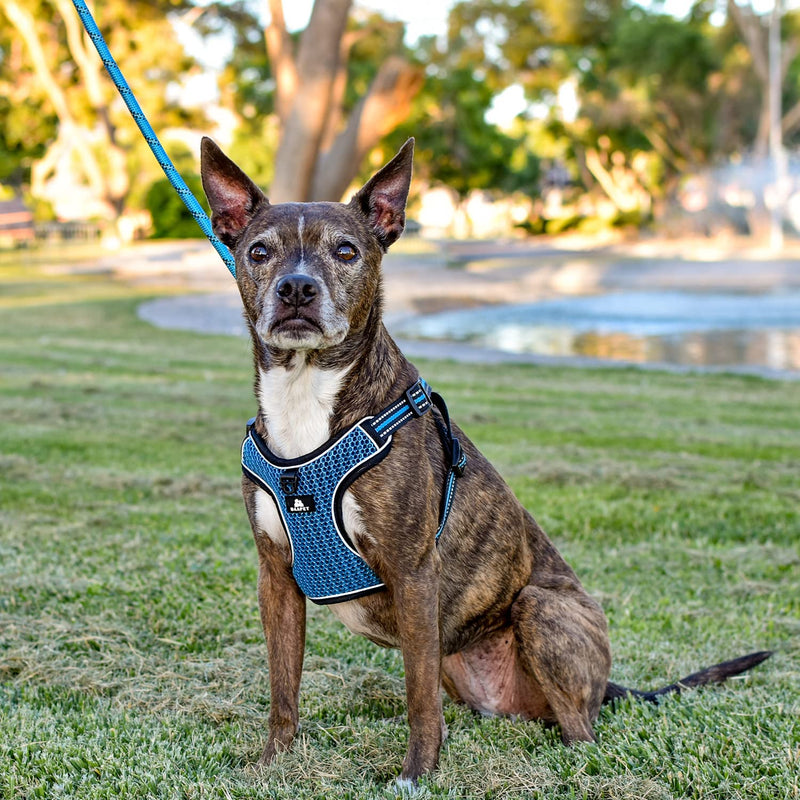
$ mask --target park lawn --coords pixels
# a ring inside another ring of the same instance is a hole
[[[265,740],[269,679],[256,602],[256,558],[239,492],[239,442],[253,408],[249,343],[239,339],[157,330],[137,319],[135,292],[101,277],[60,278],[58,284],[0,270],[0,783],[3,798],[381,798],[400,767],[407,735],[401,657],[348,633],[325,608],[310,606],[306,662],[301,697],[302,730],[294,748],[261,774],[252,769]],[[480,718],[445,699],[449,732],[438,772],[425,782],[425,796],[499,798],[792,798],[800,796],[800,384],[723,375],[677,375],[647,371],[463,365],[427,361],[421,371],[446,397],[455,418],[494,461],[609,614],[616,681],[646,689],[677,678],[709,663],[767,647],[777,654],[749,676],[652,707],[631,703],[601,713],[596,744],[564,748],[555,732],[533,722]]]

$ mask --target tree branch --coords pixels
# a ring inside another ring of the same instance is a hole
[[[766,36],[766,32],[760,21],[751,8],[738,5],[736,0],[728,0],[727,4],[728,10],[739,30],[749,51],[755,72],[763,85],[767,85],[769,81],[769,71]]]
[[[362,29],[357,31],[346,31],[341,40],[338,69],[332,86],[330,108],[326,127],[321,144],[321,150],[325,151],[330,148],[336,135],[340,132],[344,117],[344,101],[346,92],[348,76],[348,67],[350,52],[355,44],[366,36],[367,31]]]
[[[75,12],[72,3],[68,0],[55,0],[55,4],[65,24],[69,49],[82,74],[92,106],[97,110],[104,106],[105,100],[99,72],[101,63],[94,53],[90,54],[84,44],[83,29]]]
[[[790,136],[800,125],[800,101],[797,101],[784,115],[782,121],[782,132],[784,136]]]
[[[2,6],[9,20],[19,33],[29,51],[36,75],[52,104],[59,121],[59,137],[53,148],[66,147],[77,154],[83,174],[95,193],[104,200],[109,199],[108,186],[102,171],[85,135],[73,118],[65,94],[57,82],[48,65],[46,54],[37,34],[35,21],[32,15],[14,0],[2,0]]]
[[[282,124],[287,120],[291,106],[292,99],[296,92],[298,83],[298,77],[293,42],[287,29],[281,0],[269,0],[270,20],[264,32],[265,42],[273,74],[276,84],[276,94],[275,107],[277,115]]]
[[[276,155],[275,172],[270,194],[274,202],[299,201],[308,199],[320,145],[328,120],[334,80],[338,71],[341,39],[344,33],[352,0],[316,0],[308,26],[302,35],[296,59],[297,81],[296,89],[286,107],[286,115],[282,120],[281,141]]]
[[[782,42],[781,55],[781,69],[780,67],[781,82],[783,83],[788,73],[791,64],[800,51],[800,40],[797,38],[792,38]]]
[[[319,159],[315,170],[310,197],[315,200],[339,200],[356,174],[363,159],[372,149],[408,115],[411,102],[423,84],[424,74],[422,69],[411,65],[399,56],[392,56],[383,63],[367,94],[352,111],[345,129],[338,135],[329,149]]]
[[[44,49],[37,35],[33,16],[15,0],[2,0],[2,6],[10,22],[18,32],[23,40],[30,54],[34,70],[52,105],[59,120],[72,121],[72,116],[70,112],[66,97],[50,71]]]
[[[603,164],[597,150],[593,148],[587,148],[585,152],[586,165],[603,190],[620,211],[629,212],[637,210],[641,205],[637,196],[631,189],[636,189],[640,194],[644,191],[629,169],[625,167],[625,175],[630,178],[631,186],[626,188],[618,186],[617,181]]]

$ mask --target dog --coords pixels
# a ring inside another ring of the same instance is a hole
[[[606,617],[543,531],[484,456],[449,418],[445,405],[403,355],[382,324],[382,256],[403,231],[412,170],[413,138],[345,204],[327,202],[270,204],[265,194],[207,137],[201,145],[201,175],[216,235],[231,249],[253,348],[258,409],[243,446],[243,495],[259,558],[258,601],[268,650],[271,700],[267,740],[260,763],[267,764],[289,746],[299,729],[299,691],[305,642],[306,597],[325,603],[348,628],[382,646],[401,649],[405,671],[409,737],[399,781],[409,785],[436,768],[445,732],[440,687],[453,699],[485,714],[510,715],[559,725],[564,743],[591,741],[601,704],[629,695],[654,701],[666,693],[726,679],[763,661],[770,653],[762,652],[711,667],[655,692],[638,692],[609,682],[611,659]],[[341,587],[336,572],[347,573]],[[361,577],[350,583],[350,569]]]

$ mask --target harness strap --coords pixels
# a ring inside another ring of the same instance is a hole
[[[423,378],[419,378],[399,399],[373,417],[369,424],[377,439],[381,442],[386,441],[394,432],[412,419],[423,416],[431,407],[431,388]]]
[[[443,531],[453,505],[457,479],[463,475],[467,461],[457,437],[453,435],[448,409],[442,396],[434,391],[421,376],[400,398],[364,424],[365,429],[374,434],[379,444],[386,442],[395,431],[413,419],[423,416],[434,406],[442,418],[434,416],[448,463],[448,470],[440,508],[439,523],[436,535],[437,540]]]
[[[437,416],[435,419],[444,448],[449,460],[449,467],[442,499],[439,527],[436,536],[437,540],[443,531],[450,513],[454,499],[457,479],[464,474],[467,463],[467,458],[457,437],[453,436],[449,413],[444,399],[437,392],[431,392],[431,399],[441,416],[441,421]]]
[[[454,501],[457,478],[463,476],[467,461],[457,437],[453,435],[448,409],[442,396],[434,391],[421,376],[400,398],[374,417],[365,426],[375,433],[379,443],[385,442],[398,429],[413,419],[422,416],[430,410],[433,405],[439,413],[441,418],[434,416],[448,463],[448,470],[440,508],[439,523],[436,535],[437,541],[444,529]]]

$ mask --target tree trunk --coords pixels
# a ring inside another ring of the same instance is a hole
[[[275,174],[270,191],[270,199],[274,202],[301,201],[309,197],[317,158],[330,112],[331,97],[340,57],[340,46],[352,0],[316,0],[309,24],[302,36],[296,62],[297,86],[291,101],[285,103],[281,138],[276,157]],[[279,98],[285,95],[284,90],[279,90]]]
[[[365,156],[408,115],[412,99],[423,85],[423,70],[412,66],[399,56],[389,57],[381,67],[367,92],[346,119],[343,109],[350,49],[364,32],[346,32],[346,26],[352,0],[316,0],[308,27],[302,34],[297,52],[286,29],[281,0],[270,0],[271,20],[265,32],[265,38],[276,81],[276,110],[281,126],[280,142],[276,156],[275,173],[269,193],[271,202],[322,200],[338,201],[356,175]]]
[[[740,5],[734,0],[727,0],[728,12],[738,29],[750,56],[754,72],[761,86],[761,107],[759,111],[759,123],[753,147],[756,157],[765,158],[769,155],[769,131],[770,127],[769,86],[770,82],[769,65],[769,52],[768,31],[750,5]],[[780,82],[782,87],[787,76],[790,66],[800,47],[797,37],[791,37],[783,43],[780,70]],[[794,116],[788,120],[784,115],[782,128],[794,127]],[[793,108],[789,113],[798,114]]]
[[[768,100],[769,92],[765,90],[763,94],[764,96],[759,113],[759,122],[756,135],[753,146],[753,153],[758,160],[762,160],[768,158],[770,154],[770,138],[771,116],[770,108]]]

